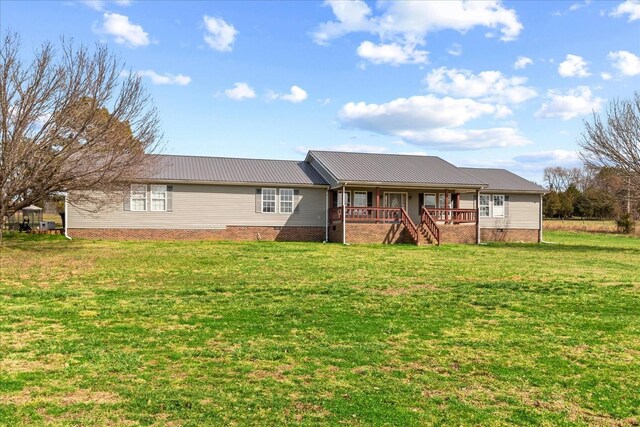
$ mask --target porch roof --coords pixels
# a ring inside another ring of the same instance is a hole
[[[487,185],[484,181],[474,176],[436,156],[360,153],[311,150],[308,154],[307,161],[312,157],[323,166],[330,173],[337,183],[382,184],[405,184],[411,186],[419,186],[482,188]]]

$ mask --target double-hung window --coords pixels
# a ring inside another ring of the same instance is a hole
[[[503,195],[493,195],[493,217],[504,217],[505,209],[505,196]]]
[[[262,196],[262,213],[276,213],[276,189],[272,188],[263,188],[261,192]]]
[[[490,204],[491,200],[491,196],[489,195],[480,195],[479,202],[479,211],[480,217],[490,217],[491,215]]]
[[[151,185],[151,211],[166,211],[167,193],[167,185]]]
[[[351,195],[350,191],[346,191],[344,194],[345,206],[351,206],[351,199],[350,195]],[[337,207],[341,207],[343,204],[343,194],[340,190],[337,194]]]
[[[280,213],[293,213],[294,207],[294,189],[279,189],[280,199]]]
[[[368,201],[368,193],[365,191],[355,191],[354,193],[354,197],[353,206],[358,207],[367,207]]]
[[[146,211],[146,185],[142,184],[131,184],[130,199],[130,207],[131,211]]]

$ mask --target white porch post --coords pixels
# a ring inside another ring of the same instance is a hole
[[[481,243],[480,226],[479,202],[480,200],[480,190],[476,190],[476,235],[477,233],[476,243],[479,244]]]
[[[346,204],[345,206],[346,198],[345,194],[346,192],[346,185],[343,185],[342,190],[342,240],[343,244],[346,244]]]

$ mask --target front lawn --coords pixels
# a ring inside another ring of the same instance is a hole
[[[446,245],[435,247],[254,242],[146,242],[68,241],[60,236],[7,236],[0,251],[0,425],[60,424],[65,425],[272,425],[276,424],[419,425],[431,424],[462,425],[512,424],[523,425],[637,425],[640,421],[640,238],[549,231],[544,238],[559,244]]]

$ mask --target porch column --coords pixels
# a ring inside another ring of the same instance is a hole
[[[444,205],[445,211],[445,223],[449,223],[449,209],[449,194],[448,189],[445,189],[445,207]]]
[[[346,205],[345,207],[346,199],[346,185],[343,185],[342,190],[342,236],[343,244],[346,244]]]
[[[376,187],[376,208],[379,208],[380,206],[380,188],[378,187]],[[380,222],[379,221],[379,211],[380,210],[376,209],[376,223]]]
[[[481,243],[480,228],[479,204],[480,191],[481,190],[476,190],[476,235],[477,233],[476,243],[479,244]]]

